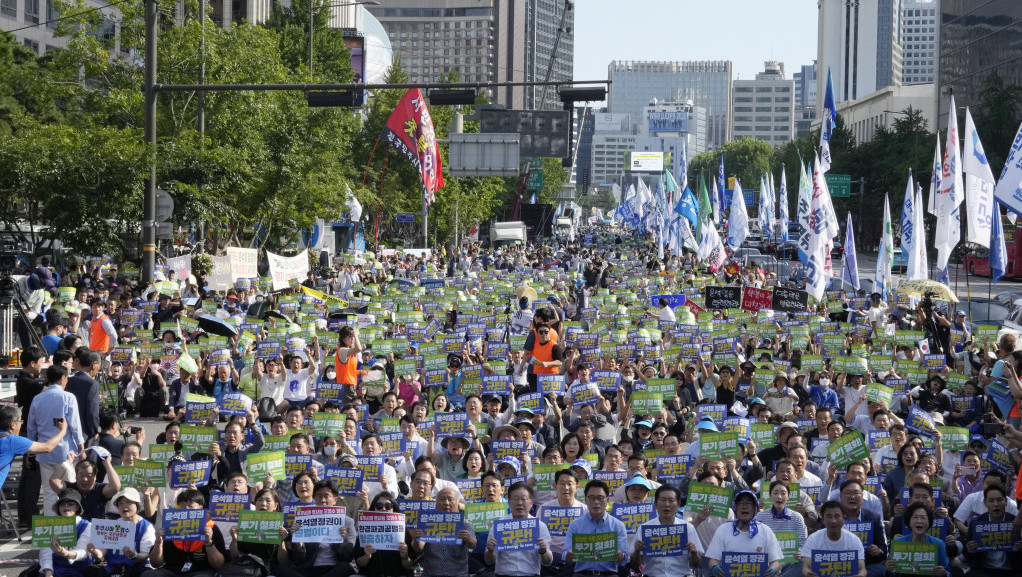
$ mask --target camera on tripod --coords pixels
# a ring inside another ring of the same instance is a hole
[[[933,298],[937,293],[932,291],[928,291],[924,293],[923,297],[920,301],[920,307],[924,312],[928,314],[932,312],[934,304],[933,302]]]

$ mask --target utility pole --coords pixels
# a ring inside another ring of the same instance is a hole
[[[144,0],[146,37],[145,41],[144,82],[145,116],[144,130],[146,142],[150,149],[150,170],[143,204],[141,281],[144,286],[153,282],[156,259],[156,144],[157,92],[156,88],[157,54],[157,38],[158,0]]]

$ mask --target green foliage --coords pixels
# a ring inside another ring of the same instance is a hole
[[[997,177],[1003,168],[1007,153],[1011,149],[1022,112],[1022,87],[1006,83],[995,71],[984,82],[979,104],[971,111],[993,173]]]
[[[746,137],[739,140],[726,143],[721,149],[696,155],[689,163],[689,182],[696,182],[700,171],[714,175],[718,173],[721,152],[724,156],[724,164],[726,177],[736,176],[742,184],[743,188],[758,188],[759,176],[768,172],[774,152],[770,145],[765,142]]]

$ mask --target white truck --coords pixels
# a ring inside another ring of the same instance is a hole
[[[490,236],[491,246],[494,247],[520,242],[525,245],[527,238],[527,229],[525,223],[520,221],[495,222],[490,228]]]

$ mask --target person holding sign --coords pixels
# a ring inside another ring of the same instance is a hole
[[[866,577],[867,573],[863,545],[855,535],[844,529],[845,517],[841,504],[837,501],[831,500],[822,504],[820,512],[824,530],[815,532],[806,539],[800,549],[802,560],[802,574],[806,577],[818,577],[827,573],[844,575],[844,577]],[[847,572],[838,572],[839,567],[846,568]]]
[[[627,530],[622,522],[606,512],[610,494],[608,484],[599,480],[590,480],[584,490],[586,512],[580,517],[571,522],[565,537],[564,561],[575,563],[574,573],[576,577],[584,576],[595,577],[615,577],[618,573],[618,567],[626,560]],[[578,538],[585,535],[585,541]]]
[[[355,530],[353,519],[345,514],[343,518],[344,526],[336,528],[345,540],[341,543],[327,542],[293,542],[295,535],[303,525],[297,519],[293,524],[285,544],[287,549],[288,561],[279,565],[273,573],[279,577],[347,577],[355,572],[351,564],[354,558]],[[337,489],[328,481],[319,481],[315,487],[315,505],[322,507],[334,507],[337,501]]]
[[[770,528],[758,522],[755,517],[759,510],[759,501],[754,491],[742,490],[735,495],[732,506],[735,516],[735,520],[720,526],[715,533],[706,552],[711,573],[715,577],[728,577],[722,562],[726,553],[766,553],[767,570],[763,577],[776,577],[780,571],[780,561],[783,557],[778,540]]]
[[[245,470],[245,463],[248,455],[260,452],[264,443],[262,428],[258,426],[258,409],[252,407],[249,411],[244,425],[238,420],[233,420],[226,427],[223,435],[224,441],[212,443],[209,447],[210,453],[214,457],[216,478],[224,482],[231,473]],[[254,441],[250,443],[244,443],[246,430],[254,435]]]
[[[93,527],[93,540],[86,549],[97,563],[107,561],[105,566],[95,565],[86,572],[86,577],[98,577],[117,574],[129,577],[138,577],[145,571],[150,551],[155,542],[155,530],[154,525],[139,515],[142,504],[140,495],[135,488],[126,488],[117,493],[112,500],[120,515],[119,522],[133,527],[134,536],[130,544],[125,544],[120,549],[112,548],[98,548],[93,544],[99,531],[96,525],[100,520],[95,521]]]
[[[487,565],[493,565],[496,577],[539,577],[542,566],[549,566],[553,561],[553,555],[549,548],[551,537],[546,524],[536,521],[532,527],[527,525],[520,529],[510,528],[498,532],[498,522],[492,525],[488,535],[484,557]],[[509,487],[508,494],[511,515],[504,519],[537,519],[530,514],[533,503],[533,489],[523,482],[518,482]]]
[[[415,549],[414,539],[407,528],[404,532],[404,540],[396,550],[379,550],[369,544],[363,544],[360,537],[356,540],[354,556],[360,575],[367,577],[388,577],[407,574],[413,567],[411,554],[419,554]],[[395,499],[389,493],[383,492],[376,496],[368,509],[369,511],[385,513],[401,513],[400,507]]]
[[[801,513],[787,508],[790,494],[789,483],[783,480],[775,480],[769,484],[770,508],[757,514],[756,520],[771,528],[775,532],[775,536],[780,532],[793,533],[797,538],[796,546],[805,542],[808,532],[805,520]],[[801,554],[796,550],[794,554],[794,561],[782,567],[781,574],[786,577],[790,575],[797,577],[801,569]]]
[[[1013,533],[1017,531],[1012,527],[1007,528],[1008,536],[989,530],[979,529],[983,527],[992,527],[987,522],[1014,522],[1015,516],[1005,510],[1008,503],[1006,489],[997,485],[989,485],[983,491],[984,502],[988,511],[969,524],[970,538],[966,545],[964,554],[971,568],[968,573],[969,577],[990,577],[1015,573],[1022,569],[1022,543]],[[1011,543],[1007,548],[990,549],[980,550],[980,541],[996,541]]]
[[[867,572],[870,577],[883,577],[885,570],[884,564],[888,554],[888,544],[884,526],[881,518],[867,510],[863,509],[863,495],[865,491],[863,483],[853,480],[846,480],[840,486],[840,503],[845,515],[845,523],[847,528],[859,537],[865,548],[865,556]]]
[[[902,554],[900,545],[904,543],[925,544],[937,554],[931,573],[933,577],[950,577],[950,572],[947,568],[950,563],[945,547],[945,542],[927,533],[933,525],[934,513],[928,506],[917,502],[909,505],[903,515],[907,525],[911,530],[910,534],[897,537],[892,540],[891,545],[892,557],[886,563],[888,574],[898,577],[905,574],[900,569],[905,566],[898,557]],[[928,556],[931,551],[923,550]],[[912,574],[920,574],[912,570]]]
[[[637,535],[630,561],[631,569],[648,577],[679,577],[691,575],[700,564],[703,551],[700,541],[692,524],[677,517],[680,506],[680,493],[676,487],[669,485],[663,485],[656,490],[654,501],[657,516],[642,524]]]
[[[413,547],[421,551],[419,563],[423,570],[423,577],[468,577],[469,571],[469,553],[477,544],[476,534],[469,528],[463,528],[457,532],[457,537],[463,542],[455,544],[424,543],[420,540],[424,534],[422,529],[413,529],[413,535],[417,539]],[[455,513],[459,511],[460,494],[456,489],[446,488],[439,491],[436,498],[436,511],[442,513]]]
[[[233,524],[229,531],[232,541],[229,549],[230,557],[229,564],[245,566],[250,564],[244,559],[253,556],[263,561],[269,561],[269,567],[275,567],[276,563],[284,563],[288,560],[287,552],[283,542],[289,535],[288,530],[282,524],[279,529],[280,542],[276,544],[269,544],[245,542],[239,541],[239,530],[237,524]],[[256,511],[277,512],[281,511],[281,504],[275,490],[267,488],[259,491],[252,500]]]
[[[41,547],[39,553],[39,572],[41,577],[81,577],[85,567],[93,565],[93,557],[87,553],[87,546],[91,539],[90,522],[81,518],[83,510],[80,493],[73,488],[67,488],[60,492],[55,510],[59,517],[74,517],[75,545],[69,548],[62,545],[56,536],[52,536],[49,541],[49,548]]]
[[[215,577],[224,564],[227,553],[222,534],[210,519],[204,526],[204,539],[193,541],[172,540],[165,542],[166,533],[163,527],[155,530],[155,541],[150,551],[150,562],[154,568],[143,573],[143,577],[171,577],[178,575],[193,577]],[[177,496],[176,503],[177,509],[205,510],[206,506],[205,497],[196,489],[185,489]]]

